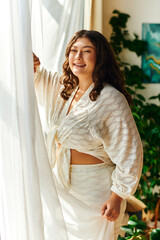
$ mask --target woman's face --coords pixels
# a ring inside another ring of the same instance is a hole
[[[70,68],[74,75],[78,77],[79,79],[82,77],[92,78],[92,75],[95,67],[96,61],[96,47],[92,44],[88,38],[82,37],[83,38],[78,38],[74,44],[72,46],[69,55],[69,64]]]

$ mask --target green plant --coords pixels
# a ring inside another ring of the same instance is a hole
[[[124,240],[128,239],[133,240],[159,240],[160,238],[160,230],[159,228],[155,229],[149,229],[146,224],[145,222],[137,220],[137,218],[134,214],[133,216],[131,216],[128,222],[128,225],[122,226],[121,228],[125,233],[126,231],[126,237],[121,237],[119,234],[118,239],[119,240]]]
[[[139,58],[146,50],[148,44],[144,41],[139,39],[138,34],[131,35],[126,27],[130,15],[114,10],[112,18],[110,19],[110,23],[112,27],[112,32],[110,42],[122,72],[125,78],[126,84],[126,88],[131,95],[133,99],[133,104],[131,107],[132,112],[138,129],[143,143],[144,149],[144,163],[141,180],[136,193],[136,197],[142,200],[147,206],[146,210],[150,210],[155,211],[155,210],[160,198],[160,134],[160,105],[157,105],[149,101],[147,102],[143,95],[138,92],[145,90],[144,81],[150,82],[149,78],[143,71],[139,66],[128,63],[121,59],[121,52],[125,49],[135,53]],[[156,99],[160,101],[160,93],[159,95],[150,97],[150,100]],[[156,214],[158,219],[159,209]]]

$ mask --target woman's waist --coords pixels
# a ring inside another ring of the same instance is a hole
[[[71,149],[70,147],[70,164],[77,165],[75,164],[80,165],[97,164],[104,163],[108,165],[113,166],[115,165],[111,160],[105,151],[97,147],[94,149],[86,149],[78,147],[80,148],[76,149]],[[56,154],[58,157],[58,153],[60,149],[61,145],[60,143],[57,144],[57,149]],[[62,145],[66,148],[68,148],[68,146],[64,146],[64,144]]]
[[[93,156],[89,154],[83,153],[73,149],[69,150],[71,151],[71,159],[70,163],[73,164],[81,165],[82,163],[82,165],[95,164],[103,163],[103,161],[98,158]]]

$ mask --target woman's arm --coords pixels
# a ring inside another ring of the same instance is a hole
[[[34,79],[35,88],[37,99],[39,104],[47,108],[54,107],[55,102],[58,96],[61,86],[59,78],[57,73],[48,72],[44,67],[40,66],[40,61],[38,57],[33,53],[33,57],[34,71],[35,74]]]
[[[111,178],[112,183],[111,190],[111,195],[110,199],[106,201],[102,207],[102,214],[108,219],[116,219],[119,212],[120,204],[123,198],[125,199],[134,194],[138,185],[139,180],[141,175],[143,158],[143,150],[141,140],[130,109],[126,100],[122,94],[115,89],[111,87],[107,86],[102,93],[97,103],[98,109],[98,113],[96,119],[90,120],[91,124],[92,134],[97,138],[102,141],[103,146],[105,151],[111,160],[115,165],[115,169],[112,173]],[[107,216],[111,214],[111,217]]]

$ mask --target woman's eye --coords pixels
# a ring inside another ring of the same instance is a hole
[[[89,50],[87,50],[83,52],[91,53],[91,51]]]
[[[71,49],[71,52],[76,52],[76,50],[75,49]]]

